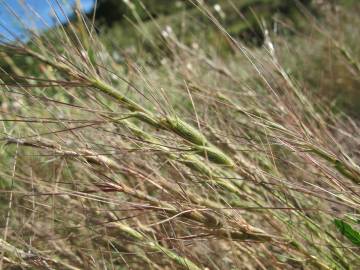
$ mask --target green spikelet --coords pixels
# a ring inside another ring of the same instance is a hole
[[[229,157],[219,149],[209,143],[204,135],[201,134],[197,129],[181,120],[177,118],[168,117],[160,122],[174,132],[183,138],[197,146],[195,148],[197,153],[207,158],[211,161],[218,164],[228,166],[234,166],[234,163],[230,157]]]
[[[212,146],[212,145],[208,147],[204,146],[196,146],[195,148],[197,153],[208,159],[213,162],[217,164],[231,167],[235,166],[233,160],[220,150],[214,146]]]
[[[181,120],[177,118],[171,117],[167,117],[160,122],[166,127],[174,132],[183,138],[194,144],[199,145],[204,145],[204,146],[208,144],[207,140],[197,129]]]

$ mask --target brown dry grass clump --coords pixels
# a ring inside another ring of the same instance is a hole
[[[2,68],[1,119],[2,123],[0,172],[2,231],[0,238],[0,268],[7,269],[304,269],[357,269],[359,265],[359,247],[356,243],[356,222],[359,218],[359,138],[360,130],[356,119],[333,110],[331,104],[321,101],[317,94],[286,70],[284,38],[272,37],[276,34],[265,31],[265,42],[262,48],[250,48],[228,34],[208,8],[199,4],[202,16],[217,27],[219,36],[231,52],[223,57],[216,44],[208,44],[203,40],[184,41],[166,27],[167,34],[157,41],[166,52],[156,67],[144,62],[140,53],[121,62],[113,60],[82,16],[67,29],[59,27],[47,36],[34,36],[29,44],[16,43],[2,46],[3,53],[12,57],[21,55],[34,61],[32,70],[21,70],[13,62],[9,71]],[[315,27],[321,43],[326,38],[349,71],[357,74],[355,57],[347,47],[331,38],[319,27]],[[349,236],[350,229],[339,231],[334,224],[335,218],[352,227],[355,235]]]

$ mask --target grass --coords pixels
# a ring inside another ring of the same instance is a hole
[[[289,27],[294,36],[284,36],[271,31],[263,24],[264,42],[261,47],[251,47],[230,34],[209,7],[198,5],[198,20],[213,27],[211,34],[206,37],[190,27],[186,39],[158,22],[158,33],[149,35],[151,56],[142,52],[150,50],[144,34],[133,54],[123,54],[123,61],[116,61],[110,56],[124,51],[108,51],[82,17],[65,29],[61,27],[52,30],[51,36],[34,36],[30,43],[3,44],[2,52],[8,65],[2,70],[1,119],[2,123],[0,172],[2,225],[0,269],[290,269],[356,269],[360,266],[358,240],[359,201],[358,186],[360,181],[358,116],[350,109],[334,103],[331,93],[324,99],[322,86],[346,78],[347,91],[355,91],[358,79],[358,63],[357,53],[345,39],[337,38],[343,31],[332,31],[335,26],[326,22],[332,11],[318,9],[325,14],[318,22],[304,11],[307,29],[292,28],[283,21],[277,22],[281,34]],[[343,29],[349,27],[347,19],[354,16],[346,6],[339,6]],[[32,59],[30,70],[12,59]],[[327,73],[329,61],[335,61],[339,72]],[[149,31],[146,24],[136,24],[141,34]],[[323,49],[324,44],[333,50],[329,59]],[[311,39],[314,45],[310,53],[305,45]],[[327,64],[319,71],[319,58]],[[168,35],[160,35],[164,28]]]

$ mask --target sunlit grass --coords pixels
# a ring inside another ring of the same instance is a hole
[[[41,267],[48,269],[357,269],[360,260],[356,238],[359,203],[358,186],[360,182],[358,120],[334,109],[332,104],[310,89],[311,83],[299,80],[306,70],[305,62],[296,75],[287,69],[297,67],[284,57],[301,57],[285,47],[291,43],[264,26],[264,45],[260,48],[248,47],[227,32],[211,8],[198,5],[202,22],[211,23],[222,46],[212,39],[213,43],[194,32],[182,39],[176,31],[161,36],[166,26],[159,25],[151,48],[154,61],[142,60],[142,45],[131,55],[118,51],[124,61],[113,60],[114,52],[109,53],[81,15],[67,29],[55,28],[51,36],[34,36],[30,44],[8,44],[1,47],[8,58],[9,69],[2,69],[1,117],[2,121],[0,183],[3,234],[0,239],[2,267],[16,266],[27,268]],[[346,43],[335,42],[334,36],[328,40],[349,72],[358,74],[356,57]],[[25,69],[10,61],[14,56],[31,59],[31,69]],[[320,44],[329,35],[321,29],[314,27]],[[148,26],[137,24],[141,33]],[[308,18],[309,27],[315,24]]]

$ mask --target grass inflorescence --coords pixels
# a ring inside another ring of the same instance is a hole
[[[360,167],[359,162],[359,133],[358,119],[319,95],[306,65],[292,65],[291,58],[297,60],[295,53],[286,58],[291,51],[292,38],[310,39],[315,35],[314,47],[332,46],[340,72],[324,80],[351,80],[347,73],[358,74],[358,62],[354,53],[322,27],[327,21],[314,22],[311,18],[301,17],[311,30],[297,28],[284,20],[277,34],[266,29],[270,14],[265,8],[269,1],[247,1],[245,6],[254,4],[255,11],[264,12],[264,22],[259,18],[263,32],[262,46],[255,48],[242,40],[250,35],[234,36],[226,27],[228,11],[241,14],[234,4],[222,8],[192,1],[194,18],[184,17],[184,35],[154,19],[146,23],[137,20],[135,27],[143,34],[132,54],[122,49],[107,49],[81,14],[66,27],[57,27],[42,35],[33,34],[31,41],[3,44],[1,48],[7,64],[1,67],[1,100],[0,172],[2,227],[0,242],[0,268],[49,269],[336,269],[358,269],[360,259],[358,241]],[[195,23],[212,25],[212,32],[203,33],[194,27]],[[30,67],[15,61],[19,57],[31,63]],[[141,4],[131,9],[136,19],[136,8],[145,7]],[[320,6],[318,12],[333,12]],[[283,35],[289,32],[297,37]],[[357,85],[356,79],[348,85]]]

